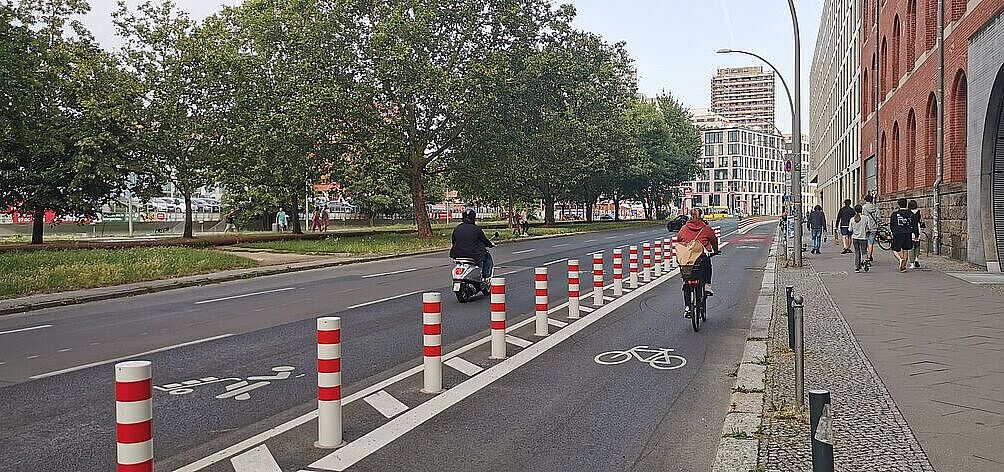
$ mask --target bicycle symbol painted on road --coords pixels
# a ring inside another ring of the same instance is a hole
[[[637,346],[625,351],[610,351],[599,354],[593,358],[595,362],[602,365],[612,365],[621,364],[632,359],[632,358],[644,363],[648,363],[651,367],[662,370],[670,370],[677,369],[684,366],[687,362],[685,358],[681,356],[673,354],[674,349],[670,348],[652,348],[648,346]]]
[[[152,387],[172,395],[184,395],[194,392],[195,388],[217,383],[234,382],[224,386],[225,391],[214,398],[219,399],[226,399],[231,398],[242,401],[250,399],[249,392],[268,385],[273,381],[289,379],[296,367],[286,366],[279,366],[271,368],[274,375],[250,376],[245,379],[234,377],[223,378],[207,377]],[[298,374],[294,378],[302,377],[306,374]]]

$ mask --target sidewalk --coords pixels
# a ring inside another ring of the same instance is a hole
[[[806,267],[799,269],[778,267],[770,341],[763,432],[758,463],[764,470],[811,470],[807,416],[793,408],[793,354],[788,350],[784,287],[793,284],[796,294],[805,297],[806,389],[825,388],[832,392],[835,439],[834,451],[836,470],[1004,471],[1004,296],[933,269],[898,273],[891,254],[876,250],[876,262],[869,273],[853,273],[853,254],[839,255],[839,250],[827,244],[822,255],[805,254]]]

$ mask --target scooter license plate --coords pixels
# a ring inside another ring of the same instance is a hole
[[[455,292],[459,292],[461,288],[461,283],[457,282],[456,281],[453,285],[453,291]]]

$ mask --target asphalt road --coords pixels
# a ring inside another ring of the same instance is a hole
[[[313,369],[315,360],[314,317],[336,314],[343,317],[343,384],[349,393],[417,359],[421,349],[419,292],[436,289],[449,296],[449,262],[444,253],[238,281],[35,312],[0,319],[0,378],[12,384],[0,388],[0,410],[5,415],[0,435],[0,470],[108,470],[114,463],[114,412],[111,359],[139,357],[153,361],[155,386],[211,377],[227,382],[212,382],[184,394],[155,392],[155,453],[161,468],[182,465],[213,447],[245,436],[246,431],[307,407],[316,397]],[[506,274],[510,288],[508,298],[511,314],[532,312],[531,268],[552,262],[553,279],[563,287],[564,259],[578,256],[587,270],[586,253],[667,235],[663,226],[647,230],[616,231],[504,245],[495,254],[499,274]],[[444,343],[448,345],[487,330],[487,299],[463,305],[444,295]],[[248,393],[249,399],[216,398],[225,392],[224,386],[250,376],[273,374],[272,367],[294,366],[293,374]],[[143,352],[202,340],[206,341],[139,356]],[[734,221],[721,223],[726,233],[735,227]]]

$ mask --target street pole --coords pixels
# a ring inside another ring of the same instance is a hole
[[[801,158],[802,153],[801,138],[801,100],[800,96],[801,80],[800,36],[794,0],[788,0],[792,20],[794,39],[794,86],[795,90],[794,97],[794,118],[792,127],[793,151],[797,156],[792,165],[792,182],[791,186],[792,204],[795,219],[793,267],[802,267],[802,222],[803,218],[802,209],[801,183],[802,179]]]

